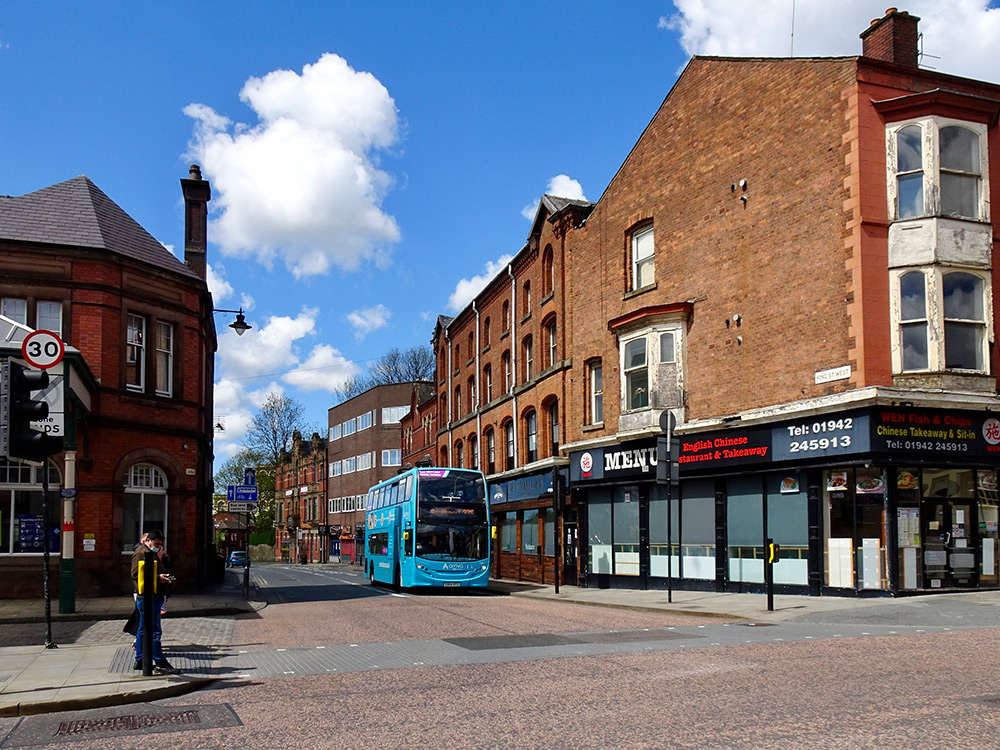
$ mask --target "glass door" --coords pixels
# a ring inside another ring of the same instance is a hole
[[[979,516],[975,490],[975,479],[973,470],[924,470],[922,480],[921,526],[923,538],[924,584],[928,588],[956,588],[973,587],[978,586],[977,553],[979,542]]]

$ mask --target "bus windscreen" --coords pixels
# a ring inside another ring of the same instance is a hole
[[[418,484],[415,554],[426,559],[448,561],[473,561],[485,559],[489,554],[487,513],[484,483],[480,477],[450,471],[448,476],[420,476]]]

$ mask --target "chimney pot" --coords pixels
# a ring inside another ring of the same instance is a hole
[[[202,180],[202,176],[199,164],[191,164],[189,168],[189,179],[196,180]]]

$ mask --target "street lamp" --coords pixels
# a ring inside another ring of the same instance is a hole
[[[213,312],[223,312],[236,314],[236,318],[234,322],[228,325],[240,336],[245,332],[249,330],[253,327],[246,322],[242,308],[238,310],[213,309]]]

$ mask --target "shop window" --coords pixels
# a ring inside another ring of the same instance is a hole
[[[123,505],[122,552],[131,554],[141,538],[142,534],[154,529],[161,530],[169,541],[169,535],[167,527],[167,484],[165,475],[159,467],[146,463],[140,463],[130,467],[126,481]]]
[[[518,549],[517,544],[517,520],[516,513],[509,513],[502,516],[500,523],[500,548],[501,552],[512,553],[516,553]]]
[[[762,482],[759,476],[733,478],[728,481],[727,490],[728,575],[730,581],[764,583]]]
[[[45,538],[48,537],[49,551],[59,554],[59,536],[54,526],[46,530],[42,510],[42,466],[0,457],[0,555],[32,553],[44,553]],[[61,478],[53,462],[46,462],[50,492],[61,487]],[[50,496],[50,510],[53,502]]]
[[[599,490],[590,492],[587,515],[588,541],[588,569],[591,574],[612,574],[612,505],[610,492],[605,490]]]
[[[539,533],[539,514],[538,510],[525,510],[523,513],[523,519],[521,527],[521,554],[538,555]]]
[[[542,533],[543,555],[550,557],[554,557],[555,553],[555,514],[552,508],[546,508],[541,511],[542,517]]]

